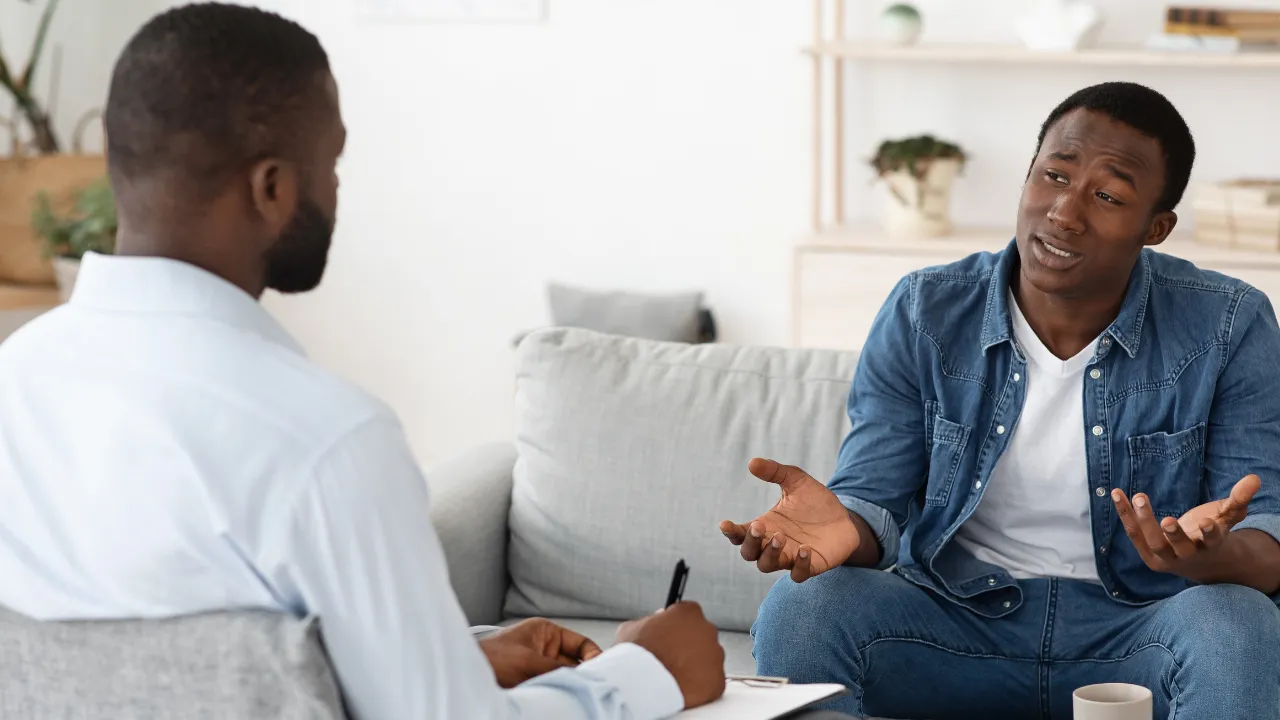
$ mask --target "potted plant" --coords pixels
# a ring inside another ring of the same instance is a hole
[[[962,149],[955,144],[925,134],[882,142],[870,163],[885,183],[891,196],[886,222],[887,229],[891,235],[899,237],[934,237],[949,233],[952,228],[949,215],[950,195],[954,180],[962,170],[967,158]]]
[[[57,213],[48,193],[38,193],[31,216],[31,224],[43,244],[45,256],[52,259],[57,284],[63,302],[69,297],[77,276],[81,259],[88,252],[110,254],[114,252],[117,228],[117,220],[115,200],[110,184],[104,177],[77,193],[73,208],[66,214]]]
[[[49,109],[55,98],[41,98],[37,85],[37,71],[42,64],[58,0],[47,0],[38,16],[30,53],[22,65],[10,64],[0,53],[0,100],[7,96],[17,114],[12,118],[0,117],[0,130],[6,130],[8,143],[0,142],[0,283],[51,284],[56,280],[50,260],[42,255],[30,219],[31,202],[42,192],[49,194],[54,208],[69,206],[78,191],[105,175],[105,158],[100,154],[84,154],[80,149],[80,136],[97,111],[90,113],[76,124],[72,152],[66,154]],[[27,4],[34,4],[33,0],[20,0]],[[10,152],[2,152],[7,143]]]

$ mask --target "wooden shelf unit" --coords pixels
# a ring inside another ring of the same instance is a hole
[[[1248,52],[1232,53],[1159,51],[1136,47],[1099,47],[1070,52],[1047,52],[1035,51],[1012,45],[984,44],[930,44],[902,46],[855,40],[828,40],[819,42],[805,49],[806,53],[823,58],[855,60],[934,63],[964,63],[1081,65],[1131,67],[1150,66],[1192,68],[1280,68],[1280,52]]]
[[[21,285],[0,283],[0,311],[38,309],[48,309],[60,305],[60,296],[57,287]]]

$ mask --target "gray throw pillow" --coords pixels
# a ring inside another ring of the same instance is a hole
[[[699,342],[700,312],[704,300],[701,291],[669,294],[646,294],[618,291],[594,291],[553,283],[548,288],[552,322],[555,326],[587,329],[602,333],[671,342],[694,343]]]

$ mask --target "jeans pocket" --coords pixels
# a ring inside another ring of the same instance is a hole
[[[1130,474],[1128,489],[1130,497],[1137,493],[1147,494],[1156,517],[1178,517],[1201,503],[1201,486],[1203,478],[1205,425],[1200,423],[1190,428],[1172,434],[1163,432],[1129,437],[1127,441],[1130,461]]]
[[[971,428],[945,419],[941,416],[929,414],[930,459],[925,500],[927,506],[945,506],[948,502],[950,493],[964,454]]]

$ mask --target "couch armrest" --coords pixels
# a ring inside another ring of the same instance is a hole
[[[485,445],[440,465],[428,474],[427,482],[431,495],[431,518],[441,541],[448,564],[451,585],[471,625],[496,624],[502,619],[502,609],[509,580],[506,563],[508,514],[510,506],[516,450],[510,443]]]

